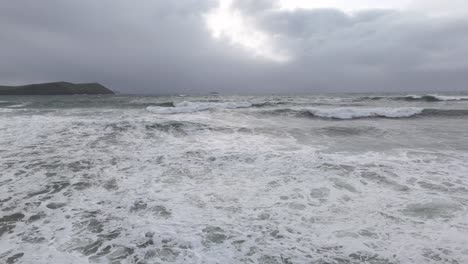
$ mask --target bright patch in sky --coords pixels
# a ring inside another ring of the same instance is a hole
[[[257,28],[255,25],[254,18],[247,15],[233,6],[234,0],[219,0],[219,6],[205,15],[206,24],[215,39],[224,39],[234,46],[241,47],[255,57],[261,58],[276,62],[287,62],[291,60],[291,56],[286,52],[278,48],[275,44],[274,36]],[[349,13],[369,9],[389,9],[415,12],[420,12],[432,16],[443,16],[466,15],[468,12],[468,0],[393,0],[389,1],[377,0],[277,0],[276,10],[286,10],[328,8],[338,9]]]
[[[277,62],[286,62],[290,59],[289,56],[278,50],[274,46],[274,37],[256,28],[251,18],[248,17],[239,10],[232,7],[233,0],[220,0],[218,8],[210,11],[205,17],[206,23],[214,38],[219,39],[227,39],[231,44],[239,46],[245,49],[253,55],[262,58]]]

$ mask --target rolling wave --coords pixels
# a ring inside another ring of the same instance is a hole
[[[186,113],[190,113],[209,110],[214,109],[228,109],[247,108],[252,107],[252,104],[248,102],[191,102],[185,101],[180,103],[174,104],[174,107],[148,106],[150,107],[145,108],[150,112],[158,114],[173,114]]]
[[[0,107],[11,107],[15,105],[16,104],[15,102],[7,101],[0,101]]]
[[[264,111],[263,113],[272,115],[285,116],[290,116],[312,118],[316,118],[336,120],[348,120],[370,118],[390,118],[394,119],[399,118],[409,118],[418,116],[425,117],[468,117],[468,109],[430,109],[413,107],[391,108],[375,108],[345,107],[343,108],[323,108],[301,109],[296,110],[294,109],[277,109],[269,111]]]
[[[280,105],[284,105],[288,103],[284,102],[263,102],[261,103],[256,103],[252,104],[252,107],[260,108],[265,107],[272,107]]]
[[[317,132],[324,135],[331,136],[339,136],[337,137],[344,136],[344,137],[351,136],[372,135],[380,135],[384,133],[385,132],[375,127],[369,126],[361,126],[357,127],[353,126],[352,127],[338,126],[328,126],[321,128],[317,129]]]
[[[398,118],[409,117],[423,113],[423,108],[410,107],[398,108],[356,108],[346,107],[344,108],[321,108],[309,109],[308,111],[311,115],[322,118],[335,119],[343,119],[341,120],[349,119],[368,118],[373,117],[394,118]]]
[[[435,95],[431,94],[429,95],[417,95],[395,96],[368,96],[359,98],[357,101],[374,100],[389,100],[402,101],[406,101],[413,102],[411,101],[433,102],[455,101],[463,101],[468,100],[468,96],[453,96]]]
[[[161,107],[175,107],[175,106],[174,102],[165,102],[163,103],[159,103],[150,105],[148,106]]]
[[[424,109],[423,113],[421,114],[424,116],[445,117],[468,117],[468,109]]]

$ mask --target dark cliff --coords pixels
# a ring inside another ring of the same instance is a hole
[[[53,83],[33,84],[21,86],[0,86],[0,95],[63,95],[86,94],[90,95],[107,94],[115,94],[112,91],[100,84],[96,83],[76,84],[65,82],[55,82]]]

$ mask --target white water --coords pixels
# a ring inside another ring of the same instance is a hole
[[[242,99],[224,103],[195,102],[176,104],[176,108],[207,104],[210,111],[191,111],[168,114],[139,109],[73,107],[24,112],[17,109],[0,116],[0,227],[12,227],[0,236],[0,263],[23,252],[17,263],[153,263],[458,263],[468,263],[468,177],[468,123],[466,118],[420,118],[333,120],[282,115],[266,116],[251,108],[238,108]],[[347,107],[340,111],[339,106],[307,108],[342,117],[370,117],[369,113],[401,116],[411,112],[412,106],[373,106]],[[17,213],[23,215],[20,219],[7,221],[3,218]]]

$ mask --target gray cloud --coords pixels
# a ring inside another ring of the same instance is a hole
[[[70,1],[64,0],[18,0],[0,2],[0,83],[21,83],[62,80],[79,82],[98,81],[114,89],[130,93],[203,93],[211,91],[230,93],[261,93],[278,92],[283,93],[337,91],[388,91],[441,90],[467,90],[468,74],[468,18],[433,17],[390,10],[369,10],[351,15],[336,9],[281,11],[273,9],[275,1],[265,0],[259,1],[243,0],[237,1],[235,7],[251,17],[259,28],[275,37],[277,47],[288,51],[293,59],[284,64],[253,57],[242,48],[231,45],[225,40],[214,40],[205,25],[204,14],[217,5],[216,1],[208,0],[155,1],[95,0]]]

